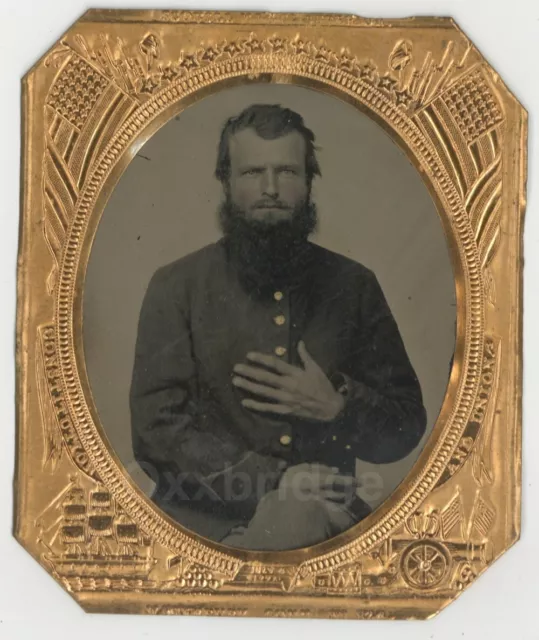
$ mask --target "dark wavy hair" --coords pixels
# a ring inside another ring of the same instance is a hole
[[[269,140],[281,137],[293,131],[300,133],[305,140],[306,148],[306,173],[309,186],[311,185],[314,176],[320,176],[321,172],[316,156],[314,143],[315,137],[313,133],[304,123],[302,116],[292,110],[277,104],[253,104],[242,111],[239,115],[229,118],[226,122],[222,130],[218,147],[217,162],[215,173],[216,178],[224,184],[228,181],[230,174],[230,155],[229,144],[230,136],[242,130],[252,128],[261,138]]]

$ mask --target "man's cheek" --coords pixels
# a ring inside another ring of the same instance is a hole
[[[254,205],[260,197],[260,195],[255,185],[246,185],[244,186],[239,186],[231,193],[233,203],[242,210],[248,210],[254,206]]]
[[[306,202],[307,200],[307,191],[303,185],[295,184],[291,183],[284,186],[280,191],[280,198],[289,205],[295,207]]]

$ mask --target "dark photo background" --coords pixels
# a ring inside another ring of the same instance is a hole
[[[225,120],[253,102],[279,103],[298,111],[315,134],[322,177],[314,182],[314,198],[319,212],[319,229],[312,241],[364,264],[375,272],[395,317],[411,361],[420,380],[428,416],[427,434],[417,449],[405,459],[388,465],[372,465],[358,461],[357,472],[363,482],[362,497],[374,507],[381,503],[402,480],[414,462],[436,420],[444,398],[454,346],[456,316],[454,280],[445,236],[433,201],[418,171],[385,131],[352,106],[320,92],[289,85],[252,85],[222,91],[193,105],[162,127],[139,151],[120,180],[105,209],[92,248],[85,282],[83,326],[86,364],[93,397],[104,430],[121,461],[145,491],[151,490],[151,482],[133,459],[130,430],[129,391],[139,311],[148,282],[157,268],[220,238],[217,211],[222,189],[213,176],[219,132]]]

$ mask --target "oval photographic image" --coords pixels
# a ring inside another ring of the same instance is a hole
[[[456,293],[450,251],[437,207],[419,170],[384,128],[357,107],[328,93],[293,84],[249,83],[223,89],[193,103],[161,127],[137,152],[110,195],[98,226],[87,265],[83,295],[83,335],[84,359],[94,407],[106,439],[132,480],[168,516],[189,531],[232,548],[267,551],[305,548],[328,540],[356,525],[380,506],[406,478],[432,432],[444,400],[452,366],[456,334]]]

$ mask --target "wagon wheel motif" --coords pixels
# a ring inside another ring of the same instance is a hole
[[[433,588],[440,584],[447,575],[449,568],[449,555],[445,547],[437,543],[430,541],[426,542],[420,541],[409,546],[402,556],[402,572],[405,579],[410,585],[417,588],[426,589]]]

